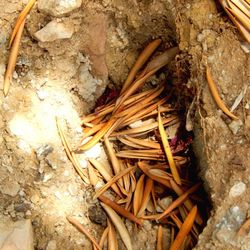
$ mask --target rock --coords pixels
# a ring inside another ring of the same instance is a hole
[[[37,157],[40,158],[46,157],[46,156],[52,152],[53,152],[53,147],[47,144],[40,146],[36,151]]]
[[[1,250],[32,250],[34,249],[33,244],[33,234],[31,222],[30,220],[24,220],[22,221],[18,221],[14,223],[6,222],[8,223],[1,223],[0,226],[0,242]]]
[[[50,240],[52,241],[49,241],[47,245],[46,250],[57,250],[57,245],[55,240]]]
[[[229,125],[230,130],[236,135],[243,124],[241,120],[234,120],[236,121],[232,121]]]
[[[229,208],[229,211],[227,211],[226,215],[222,217],[221,222],[216,225],[216,229],[214,232],[214,236],[222,243],[229,242],[233,241],[233,239],[237,231],[242,224],[245,220],[246,218],[246,214],[242,211],[240,207],[236,206]]]
[[[35,33],[34,36],[41,42],[52,42],[56,40],[63,39],[71,38],[74,32],[74,25],[70,23],[66,22],[68,23],[59,22],[56,20],[52,20],[54,21],[49,22],[45,27]]]
[[[40,199],[39,195],[37,194],[35,194],[30,197],[30,201],[34,204],[38,203]]]
[[[20,185],[15,181],[11,180],[5,180],[1,183],[0,190],[3,194],[9,195],[13,197],[15,197],[18,193],[20,189]]]
[[[234,184],[232,188],[230,190],[229,194],[231,197],[235,197],[239,196],[245,192],[246,188],[246,184],[242,182],[237,182],[239,183]]]
[[[95,206],[91,206],[88,210],[89,218],[92,222],[99,224],[103,226],[106,226],[107,217],[105,212],[104,211],[101,207],[100,205],[93,205]]]
[[[82,3],[82,0],[39,0],[38,3],[38,8],[40,11],[50,15],[58,17],[68,13],[80,7]]]
[[[102,80],[96,78],[92,76],[91,72],[90,74],[91,68],[91,64],[88,58],[85,58],[86,60],[84,64],[83,62],[79,68],[79,80],[78,91],[79,93],[85,101],[89,103],[93,103],[94,99],[99,96],[104,91],[105,87],[102,81]]]

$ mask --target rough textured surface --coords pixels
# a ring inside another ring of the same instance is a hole
[[[3,250],[32,250],[34,249],[33,236],[33,231],[32,227],[31,222],[28,218],[28,220],[24,220],[18,221],[14,223],[9,221],[4,221],[1,217],[0,232],[0,249]]]
[[[34,36],[41,42],[52,42],[56,40],[62,39],[66,39],[71,38],[74,32],[74,26],[69,23],[63,23],[56,21],[58,20],[54,20],[50,22],[45,26],[45,27],[35,33]]]
[[[50,15],[58,17],[66,14],[80,7],[82,3],[82,0],[39,0],[38,3],[38,9],[43,12]]]
[[[98,240],[103,229],[102,225],[97,225],[91,222],[88,215],[88,208],[95,205],[92,200],[92,189],[84,185],[75,172],[64,152],[55,127],[55,116],[59,116],[63,122],[63,127],[73,147],[79,144],[81,132],[79,117],[89,111],[107,84],[120,86],[140,51],[149,41],[156,37],[163,37],[163,48],[178,44],[182,52],[176,63],[182,75],[190,76],[189,80],[180,78],[187,92],[196,87],[191,123],[195,130],[196,139],[193,145],[201,168],[200,174],[210,195],[213,208],[208,224],[199,240],[196,249],[249,249],[250,235],[237,237],[236,232],[246,217],[250,208],[249,174],[250,92],[248,87],[243,100],[234,112],[241,120],[242,124],[235,124],[218,110],[209,92],[204,74],[205,66],[209,65],[224,101],[230,107],[250,80],[249,50],[220,8],[212,0],[177,0],[136,1],[114,0],[84,1],[80,7],[80,1],[55,1],[41,1],[32,11],[27,21],[18,59],[13,85],[6,99],[0,91],[0,214],[6,219],[17,220],[30,217],[34,229],[36,249],[92,249],[89,241],[72,227],[65,219],[65,215],[74,215]],[[0,16],[1,31],[0,38],[0,84],[1,88],[8,55],[8,40],[16,17],[27,1],[3,0],[0,4],[1,11]],[[73,25],[74,33],[70,39],[56,40],[52,42],[37,42],[34,38],[36,33],[52,21],[56,21]],[[128,223],[135,249],[154,249],[157,227],[146,222],[141,231]],[[47,6],[54,6],[60,2],[76,2],[74,9],[57,10],[53,7],[45,11],[45,2]],[[183,89],[176,88],[176,92],[184,93]],[[55,19],[52,15],[60,15],[60,19]],[[86,168],[86,161],[81,159],[82,164]],[[174,76],[178,78],[179,72]]]

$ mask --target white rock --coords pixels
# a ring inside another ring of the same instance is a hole
[[[74,32],[74,28],[73,24],[69,23],[57,22],[57,20],[52,20],[54,21],[49,22],[45,27],[38,31],[34,34],[37,39],[41,42],[50,42],[61,39],[66,39],[71,38]]]
[[[1,222],[0,227],[0,242],[1,250],[32,250],[34,249],[33,244],[33,234],[31,222],[30,220],[26,220],[22,221],[18,221],[14,223],[10,223],[9,220],[6,224]]]
[[[231,197],[235,197],[239,196],[245,192],[246,188],[246,184],[242,182],[236,182],[238,183],[234,184],[230,190],[229,194]]]
[[[42,12],[44,12],[53,16],[61,16],[70,12],[80,7],[82,3],[82,0],[39,0],[38,3],[38,9]]]

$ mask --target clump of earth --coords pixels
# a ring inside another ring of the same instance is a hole
[[[250,249],[250,234],[238,237],[236,232],[249,216],[250,154],[249,150],[250,118],[250,93],[248,83],[250,79],[249,46],[242,38],[216,1],[206,0],[196,1],[146,0],[113,0],[81,1],[39,0],[29,15],[26,23],[12,84],[8,97],[4,98],[2,91],[0,93],[0,222],[0,236],[7,233],[13,228],[23,227],[25,236],[34,234],[34,245],[36,249],[91,249],[91,243],[66,221],[65,215],[75,216],[98,240],[102,232],[103,212],[92,198],[93,192],[92,188],[84,184],[73,168],[64,151],[55,124],[55,115],[64,121],[64,127],[71,144],[75,147],[79,145],[82,134],[80,118],[92,110],[97,100],[102,94],[107,86],[112,89],[120,88],[139,53],[150,41],[159,37],[163,40],[162,49],[178,45],[181,51],[170,68],[166,68],[160,77],[173,80],[176,92],[186,107],[187,126],[194,131],[195,137],[193,147],[199,170],[199,175],[202,180],[212,207],[211,215],[195,249]],[[0,82],[1,90],[9,52],[8,43],[15,19],[28,1],[2,0],[0,4],[1,11],[0,16],[1,31],[0,38]],[[233,112],[241,119],[233,121],[222,113],[215,104],[208,89],[204,72],[207,65],[210,67],[222,98],[229,108],[239,96],[244,97]],[[134,249],[154,249],[156,240],[157,226],[147,222],[133,237]],[[87,167],[86,157],[93,157],[93,151],[82,156],[81,165]],[[100,149],[98,157],[105,157]],[[89,212],[94,206],[96,213]],[[0,239],[0,248],[5,243]],[[132,225],[126,225],[133,231]]]

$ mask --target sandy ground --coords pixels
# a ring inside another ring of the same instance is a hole
[[[156,37],[162,37],[165,47],[178,44],[182,52],[176,60],[178,70],[176,79],[184,81],[181,90],[176,84],[176,91],[189,96],[191,92],[193,104],[189,109],[190,102],[186,104],[190,112],[190,123],[194,128],[195,135],[194,148],[200,168],[200,175],[203,180],[213,207],[208,224],[200,238],[197,249],[250,249],[249,235],[239,238],[234,235],[247,216],[250,208],[249,175],[250,156],[249,147],[250,122],[249,59],[249,47],[242,40],[237,31],[219,7],[212,0],[190,1],[153,0],[151,1],[100,0],[96,1],[84,1],[79,9],[59,17],[54,17],[39,10],[36,4],[27,21],[22,41],[13,84],[7,99],[0,92],[0,134],[0,219],[5,222],[27,218],[31,218],[35,236],[35,249],[91,249],[90,243],[65,220],[65,215],[70,214],[76,216],[98,239],[103,228],[89,220],[89,208],[97,206],[92,200],[92,189],[84,184],[77,175],[63,150],[55,125],[55,116],[59,116],[64,122],[64,128],[74,147],[80,142],[81,130],[79,125],[80,117],[90,110],[107,85],[112,87],[121,85],[141,49],[151,40]],[[0,5],[1,10],[0,17],[1,30],[0,37],[0,85],[2,89],[3,77],[8,56],[8,42],[16,17],[27,1],[1,0]],[[223,99],[230,108],[242,91],[245,93],[242,101],[236,109],[235,114],[240,118],[240,122],[233,122],[218,110],[209,92],[204,74],[206,65],[210,67]],[[50,42],[40,42],[34,34],[52,20],[65,23],[73,29],[73,37]],[[133,236],[134,249],[154,249],[157,226],[147,224]],[[86,162],[82,156],[81,163],[86,166]],[[129,224],[131,231],[137,230]]]

